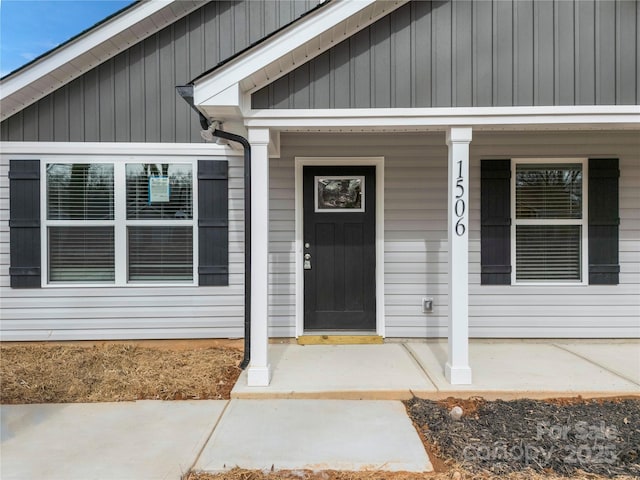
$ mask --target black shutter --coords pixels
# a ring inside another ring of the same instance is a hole
[[[510,192],[511,160],[481,160],[481,284],[490,285],[509,285],[511,281],[511,253],[510,230],[511,226],[510,209]]]
[[[9,173],[10,187],[10,217],[9,221],[10,233],[10,284],[12,288],[41,288],[41,282],[40,189],[40,160],[11,160]]]
[[[198,202],[199,218],[198,223],[199,237],[199,285],[229,285],[228,245],[228,161],[198,160]]]
[[[619,196],[618,192],[619,174],[618,159],[589,159],[588,202],[589,252],[589,284],[607,284],[614,285],[619,283],[619,270],[620,272],[618,247],[619,233]]]

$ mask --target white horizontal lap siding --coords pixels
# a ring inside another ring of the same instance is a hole
[[[295,195],[294,162],[292,157],[276,159],[270,159],[270,199],[269,223],[270,227],[269,238],[269,337],[295,337],[295,259],[294,255],[295,247]]]
[[[391,150],[386,158],[385,169],[385,301],[386,333],[388,337],[434,337],[447,322],[447,274],[448,270],[447,237],[447,151],[444,135],[422,136],[427,145],[419,149],[401,146]],[[425,296],[433,299],[433,312],[427,315],[422,312],[422,300]]]
[[[552,133],[475,133],[471,146],[471,180],[470,203],[471,213],[469,310],[471,335],[485,337],[605,337],[640,337],[640,166],[640,143],[636,133],[594,132],[583,133],[558,132]],[[620,158],[620,239],[619,243],[620,285],[552,286],[480,286],[480,241],[479,236],[480,200],[480,160],[486,158],[547,157]]]
[[[1,291],[0,312],[1,340],[72,340],[95,339],[226,338],[243,337],[244,301],[244,248],[243,175],[242,156],[229,157],[229,286],[91,287],[46,288],[36,289],[10,289],[9,284],[9,183],[8,179],[9,159],[22,157],[3,155],[0,161],[0,287]],[[27,157],[46,159],[36,154]]]
[[[277,309],[277,315],[271,317],[273,328],[275,320],[288,322],[282,329],[290,332],[287,336],[295,335],[295,302],[294,242],[295,236],[294,209],[294,157],[348,157],[381,156],[385,157],[385,283],[384,287],[386,332],[387,337],[419,337],[436,330],[440,324],[446,325],[446,307],[441,311],[441,305],[446,305],[447,258],[446,251],[446,162],[447,154],[444,133],[432,134],[373,134],[369,135],[283,134],[281,138],[282,151],[280,159],[271,161],[271,255],[278,253],[288,266],[278,266],[279,275],[272,275],[271,290],[272,298],[286,303],[286,307]],[[434,297],[439,310],[428,317],[422,313],[421,298],[428,295]],[[276,268],[272,261],[271,269]]]
[[[469,281],[470,285],[470,334],[476,337],[637,337],[640,306],[640,146],[634,133],[589,132],[585,133],[475,133],[471,144],[470,195]],[[271,251],[270,266],[271,334],[292,337],[295,331],[294,214],[294,157],[299,156],[385,156],[385,306],[386,336],[391,337],[445,337],[447,333],[447,263],[446,210],[447,153],[444,134],[394,134],[363,135],[285,134],[281,138],[282,154],[280,159],[271,161]],[[620,159],[620,242],[621,284],[616,286],[480,286],[480,158],[537,157],[614,157]],[[433,313],[423,314],[421,305],[423,296],[435,299]]]

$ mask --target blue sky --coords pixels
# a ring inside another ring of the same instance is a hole
[[[0,0],[0,76],[4,76],[90,27],[115,12],[131,4],[131,0]]]

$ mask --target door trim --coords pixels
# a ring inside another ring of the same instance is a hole
[[[295,262],[295,299],[296,303],[295,326],[296,339],[304,334],[304,274],[302,257],[303,253],[303,166],[375,166],[376,172],[376,216],[375,220],[376,260],[376,333],[381,337],[385,337],[384,292],[384,157],[295,157],[295,244],[294,248]]]

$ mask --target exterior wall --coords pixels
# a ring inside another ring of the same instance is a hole
[[[297,18],[317,4],[318,0],[242,0],[238,1],[213,1],[93,69],[1,123],[0,136],[1,141],[144,142],[200,142],[198,118],[175,90],[175,86],[188,84],[192,79]]]
[[[470,334],[477,337],[637,337],[640,308],[640,143],[633,132],[537,133],[475,133],[471,146],[470,187]],[[294,156],[385,156],[385,292],[386,333],[388,337],[445,337],[447,333],[446,147],[443,133],[394,135],[283,134],[281,158],[270,160],[270,240],[269,291],[270,337],[290,337],[295,335],[294,214]],[[480,249],[479,229],[480,201],[479,180],[481,158],[508,158],[520,156],[603,156],[620,158],[620,260],[621,270],[619,286],[568,286],[564,287],[480,286]],[[51,288],[19,290],[9,288],[9,218],[8,157],[3,155],[0,165],[0,284],[2,299],[0,313],[3,340],[138,338],[240,337],[243,333],[243,174],[241,157],[230,157],[229,203],[230,211],[230,285],[226,287],[157,287]],[[434,298],[434,313],[422,314],[420,300],[426,295]]]
[[[477,337],[620,337],[639,336],[638,321],[640,313],[640,142],[634,133],[589,132],[583,133],[474,133],[471,149],[470,182],[470,276],[470,335]],[[289,134],[282,136],[282,158],[271,160],[270,318],[272,336],[295,336],[294,215],[294,157],[299,156],[385,156],[385,298],[386,336],[391,337],[445,337],[447,333],[447,219],[446,215],[447,155],[444,134],[394,134],[365,135]],[[523,157],[586,157],[593,156],[620,157],[620,189],[620,286],[480,286],[480,159]],[[421,301],[424,296],[434,297],[434,311],[430,314],[421,313]]]
[[[204,287],[200,286],[160,287],[49,287],[37,289],[13,289],[9,287],[9,183],[8,178],[9,160],[25,156],[0,156],[0,323],[2,340],[65,340],[155,338],[234,338],[243,336],[244,306],[244,287],[243,158],[239,156],[228,157],[229,168],[229,286]],[[207,156],[198,155],[197,159],[207,159]],[[39,157],[31,155],[24,157],[31,159]]]
[[[252,94],[252,108],[339,108],[436,107],[631,104],[640,104],[640,52],[638,39],[640,4],[637,0],[588,1],[584,0],[458,0],[454,1],[412,1],[285,76]]]

